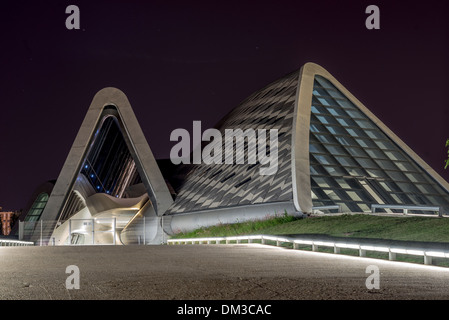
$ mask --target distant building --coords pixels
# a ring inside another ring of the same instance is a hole
[[[382,205],[437,206],[449,214],[449,184],[443,179],[330,74],[324,68],[312,63],[308,63],[300,69],[268,85],[250,96],[220,121],[216,127],[224,135],[225,129],[273,129],[278,131],[277,169],[274,175],[260,175],[261,163],[172,165],[169,160],[155,160],[127,98],[119,89],[105,88],[95,96],[60,174],[50,192],[40,193],[33,198],[33,203],[23,219],[30,222],[40,221],[44,236],[38,236],[36,224],[33,228],[35,241],[52,241],[56,244],[77,243],[161,243],[169,234],[222,223],[232,223],[282,214],[302,216],[315,210],[327,211],[329,207],[339,206],[343,212],[369,212],[373,204]],[[248,151],[248,144],[242,144],[234,150],[236,154]],[[397,209],[383,209],[393,212]]]
[[[12,227],[18,215],[18,212],[1,212],[2,208],[0,206],[0,214],[1,230],[1,234],[5,236],[6,236],[10,235]]]

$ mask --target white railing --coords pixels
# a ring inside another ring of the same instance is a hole
[[[329,205],[327,206],[316,206],[312,207],[312,210],[320,210],[318,211],[325,210],[337,210],[338,213],[341,213],[342,211],[342,206],[340,205]]]
[[[0,239],[0,246],[33,246],[34,244],[33,242],[27,241],[12,240],[6,239]]]
[[[233,240],[236,243],[242,243],[242,241],[247,241],[247,243],[253,243],[254,240],[259,240],[263,244],[267,244],[266,240],[276,242],[276,246],[279,246],[283,243],[293,243],[293,249],[298,249],[299,245],[310,245],[313,251],[318,251],[318,246],[330,247],[334,249],[334,253],[340,253],[340,248],[353,249],[358,250],[360,257],[366,257],[366,251],[370,251],[388,253],[390,261],[396,260],[396,254],[402,254],[420,256],[424,257],[424,264],[428,265],[432,264],[432,257],[445,258],[449,258],[449,252],[446,252],[435,249],[428,250],[428,249],[411,248],[392,246],[385,246],[374,244],[365,244],[349,243],[341,241],[318,240],[283,237],[267,235],[248,235],[246,236],[216,237],[204,238],[168,239],[167,244],[211,244],[220,244],[223,242],[227,244],[231,243]]]
[[[408,210],[426,211],[430,211],[438,213],[439,216],[442,216],[442,208],[438,206],[423,206],[403,205],[398,205],[378,204],[373,204],[372,203],[371,208],[372,213],[375,213],[376,209],[402,209],[404,214],[408,214]]]
[[[108,244],[116,245],[117,220],[114,216],[109,218],[70,219],[63,221],[49,220],[45,221],[41,220],[37,221],[19,221],[18,241],[34,241],[34,245],[39,246],[72,245],[72,235],[79,235],[83,236],[83,242],[79,244],[89,245]]]

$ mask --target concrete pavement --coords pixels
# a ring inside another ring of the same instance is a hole
[[[47,300],[86,299],[209,299],[232,300],[239,299],[283,299],[287,300],[318,299],[449,299],[449,268],[444,268],[330,254],[309,252],[252,244],[233,245],[132,246],[70,246],[48,247],[0,247],[0,299],[43,299]],[[365,283],[368,276],[365,269],[369,265],[376,265],[380,271],[380,289],[367,289]],[[68,265],[76,265],[80,271],[80,289],[66,289],[66,279],[71,275],[65,273]]]

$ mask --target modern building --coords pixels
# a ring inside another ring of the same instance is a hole
[[[14,217],[15,219],[16,213],[14,212],[1,212],[2,208],[0,206],[0,217],[1,231],[0,235],[3,235],[8,236],[11,232],[11,228],[13,223]]]
[[[221,223],[232,223],[284,214],[301,216],[316,210],[324,211],[338,207],[341,212],[370,212],[373,205],[384,206],[381,210],[395,212],[402,207],[432,210],[434,206],[449,214],[449,184],[417,155],[326,70],[314,63],[307,63],[299,70],[289,74],[254,93],[222,119],[215,128],[221,131],[223,139],[210,141],[209,148],[218,143],[224,147],[226,130],[277,130],[277,169],[266,176],[260,173],[266,162],[226,163],[224,153],[222,163],[207,164],[203,163],[174,165],[168,160],[155,160],[126,96],[118,89],[106,88],[97,93],[93,100],[61,172],[50,193],[38,193],[24,220],[44,221],[33,226],[33,240],[56,244],[77,243],[144,243],[153,244],[163,242],[167,235]],[[235,143],[232,148],[234,160],[243,153],[248,158],[255,147],[249,143]],[[270,153],[273,142],[266,135],[266,156]],[[261,136],[256,136],[256,147],[260,150]]]

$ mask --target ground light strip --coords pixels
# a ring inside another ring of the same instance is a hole
[[[0,240],[0,246],[32,246],[35,244],[32,242],[24,241],[14,240]]]
[[[340,248],[354,249],[359,250],[359,256],[362,257],[366,256],[366,251],[384,252],[389,254],[389,260],[393,261],[396,260],[396,254],[402,254],[420,256],[424,257],[424,264],[428,265],[432,265],[432,257],[445,258],[449,258],[449,252],[433,250],[427,250],[411,248],[385,246],[371,245],[367,245],[352,243],[326,241],[273,236],[269,235],[251,235],[247,236],[214,237],[206,238],[171,239],[167,240],[167,244],[205,244],[220,244],[223,240],[228,245],[232,240],[239,244],[242,241],[246,241],[250,243],[255,240],[260,240],[262,244],[266,244],[266,240],[272,241],[276,242],[276,246],[280,246],[283,243],[292,243],[294,249],[298,249],[299,244],[312,246],[312,251],[318,251],[318,246],[330,247],[334,247],[334,253],[340,253]]]

